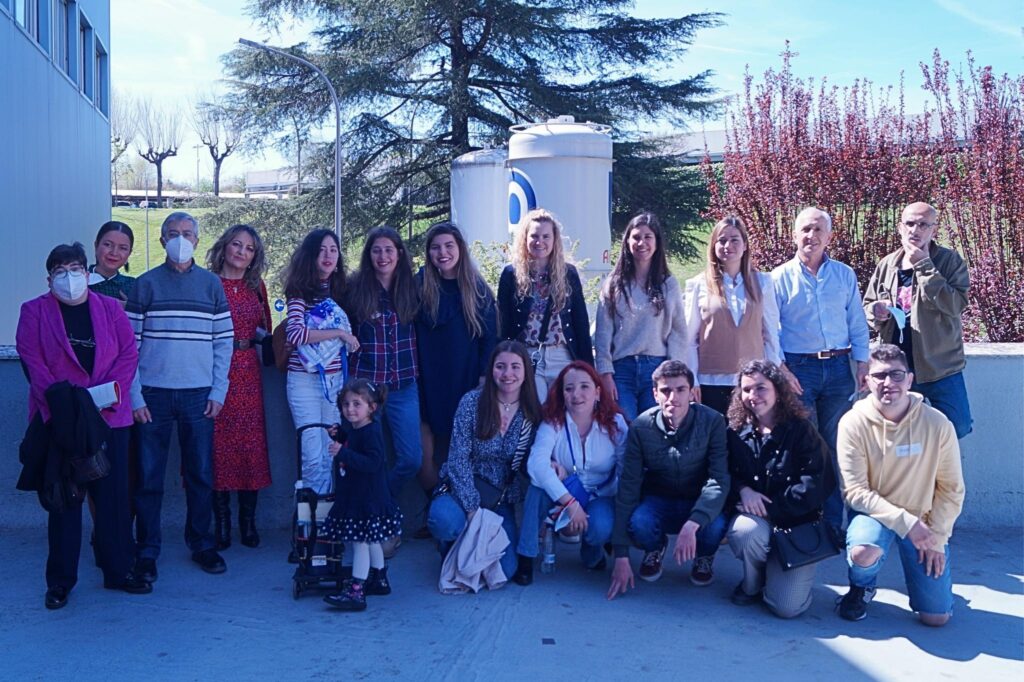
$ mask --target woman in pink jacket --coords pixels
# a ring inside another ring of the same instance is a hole
[[[120,390],[118,400],[100,412],[111,429],[105,453],[111,465],[109,474],[88,484],[88,493],[96,505],[95,536],[98,563],[104,574],[104,588],[139,594],[151,592],[151,586],[135,577],[130,569],[133,555],[127,470],[129,429],[133,421],[128,392],[139,361],[133,331],[119,301],[89,291],[86,253],[80,243],[54,247],[46,262],[50,292],[22,304],[15,343],[29,380],[29,421],[39,415],[45,424],[51,417],[45,394],[48,387],[64,380],[75,386],[90,388],[116,382]],[[76,582],[82,531],[80,502],[59,512],[50,511],[48,528],[49,552],[46,570],[47,590],[44,605],[51,610],[63,607]]]

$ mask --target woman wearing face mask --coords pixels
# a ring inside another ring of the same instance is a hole
[[[321,228],[309,232],[293,255],[282,277],[287,303],[286,337],[293,350],[289,355],[286,387],[288,402],[296,428],[312,423],[340,423],[340,416],[335,402],[344,382],[343,370],[346,354],[360,345],[352,332],[348,318],[341,306],[346,284],[344,266],[337,236],[333,231]],[[332,457],[328,451],[331,439],[325,430],[309,429],[302,434],[302,481],[319,494],[329,493],[332,483]],[[301,348],[314,346],[333,351],[318,364],[303,361],[310,358]],[[320,328],[314,322],[316,312],[329,312],[337,323],[331,328]]]
[[[514,581],[522,585],[531,584],[533,577],[533,561],[538,553],[538,538],[541,520],[552,511],[565,515],[569,522],[564,531],[581,535],[580,555],[587,569],[603,571],[607,562],[602,547],[610,541],[614,520],[614,505],[625,449],[628,427],[614,399],[601,389],[599,376],[592,366],[575,360],[563,369],[553,384],[543,410],[544,420],[539,427],[528,461],[528,469],[532,484],[526,493],[521,531],[517,549],[519,559]]]
[[[207,268],[220,277],[231,314],[234,331],[234,347],[229,374],[229,387],[224,406],[215,423],[213,443],[215,535],[218,549],[226,549],[231,543],[230,491],[238,490],[238,523],[241,543],[248,547],[258,547],[260,540],[255,524],[257,491],[271,484],[263,402],[260,355],[257,349],[257,327],[267,331],[272,328],[266,288],[262,278],[266,265],[263,243],[255,229],[247,225],[236,225],[227,229],[207,253]]]
[[[728,408],[740,365],[749,360],[766,359],[774,363],[782,363],[778,336],[779,313],[770,276],[755,269],[749,246],[748,232],[742,220],[730,215],[714,225],[708,244],[706,272],[687,281],[684,307],[686,319],[686,354],[684,361],[695,375],[694,398],[724,415]]]
[[[127,261],[131,254],[134,242],[133,232],[127,224],[117,221],[108,221],[101,226],[97,234],[94,245],[95,253],[95,264],[89,267],[89,288],[93,291],[119,300],[123,303],[127,302],[128,293],[134,285],[135,278],[122,273],[121,268],[128,269]]]
[[[113,402],[99,412],[110,428],[105,452],[110,464],[110,474],[87,484],[89,495],[96,503],[95,535],[97,560],[104,576],[104,587],[136,594],[150,593],[151,586],[130,573],[133,556],[128,489],[128,432],[133,420],[128,391],[138,365],[138,355],[131,326],[118,300],[89,294],[86,253],[80,243],[55,247],[45,261],[51,291],[22,305],[16,335],[16,346],[29,379],[30,420],[51,421],[51,407],[45,394],[52,385],[64,381],[87,389],[116,382],[119,391],[110,394]],[[62,511],[49,512],[49,556],[47,561],[45,606],[51,610],[65,606],[70,592],[76,583],[81,541],[81,501],[68,503]]]
[[[594,363],[589,327],[589,319],[579,275],[575,267],[566,261],[562,243],[562,229],[554,215],[543,209],[536,209],[528,213],[516,232],[511,249],[513,262],[505,268],[500,276],[498,292],[499,331],[500,338],[519,340],[526,345],[534,364],[537,394],[546,398],[548,386],[558,375],[562,368],[574,359]]]
[[[461,231],[454,224],[445,222],[432,225],[426,233],[426,261],[416,277],[422,303],[415,322],[420,368],[420,402],[425,448],[420,480],[426,490],[432,490],[437,483],[437,468],[446,461],[454,413],[464,393],[482,384],[490,354],[496,342],[496,316],[495,297],[473,264]]]

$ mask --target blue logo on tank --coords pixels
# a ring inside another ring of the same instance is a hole
[[[518,171],[512,170],[509,185],[508,215],[510,228],[518,225],[526,213],[537,208],[536,194],[527,176]]]

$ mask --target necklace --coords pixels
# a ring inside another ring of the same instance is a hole
[[[513,406],[518,405],[519,401],[518,399],[507,403],[502,401],[498,399],[499,404],[503,407],[504,412],[508,413],[513,407]]]

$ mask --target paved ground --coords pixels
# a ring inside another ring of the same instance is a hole
[[[960,534],[955,538],[955,615],[948,627],[937,631],[920,626],[907,610],[899,564],[886,565],[878,595],[865,621],[847,624],[832,612],[836,592],[845,591],[845,566],[838,558],[822,564],[811,610],[795,621],[780,621],[758,607],[734,607],[727,598],[739,578],[739,565],[723,547],[716,561],[717,581],[707,589],[691,586],[683,569],[673,566],[657,584],[646,584],[609,604],[604,598],[608,576],[584,572],[569,546],[561,546],[556,574],[540,575],[529,589],[513,585],[481,595],[443,596],[435,590],[439,559],[430,542],[407,540],[391,566],[395,594],[373,599],[367,612],[353,615],[329,611],[315,594],[293,601],[285,532],[269,533],[262,548],[251,550],[236,545],[225,553],[230,569],[222,576],[207,576],[192,565],[171,531],[153,595],[135,596],[102,590],[100,575],[84,555],[80,581],[65,609],[51,613],[43,608],[45,529],[0,531],[0,585],[0,673],[3,679],[180,679],[229,680],[242,678],[476,680],[761,679],[952,679],[975,680],[1024,679],[1024,528],[1003,532]]]

